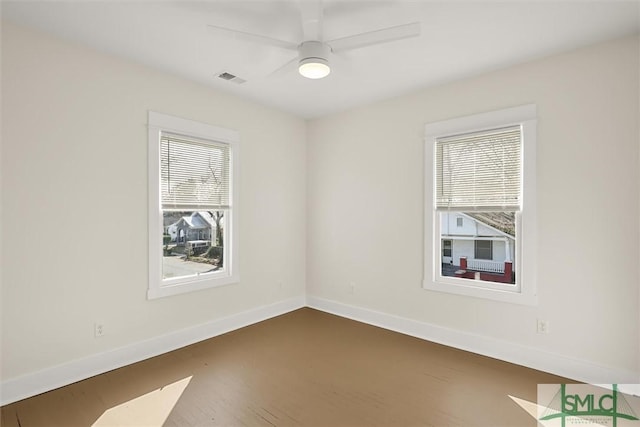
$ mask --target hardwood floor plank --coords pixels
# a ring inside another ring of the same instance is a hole
[[[472,426],[536,426],[536,421],[514,402],[509,395],[535,403],[538,383],[571,383],[567,379],[429,342],[310,309],[304,308],[257,324],[0,408],[3,427],[130,425],[199,426]]]

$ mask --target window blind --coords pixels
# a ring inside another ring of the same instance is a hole
[[[165,133],[161,133],[161,203],[163,209],[190,210],[197,210],[204,209],[208,210],[225,209],[230,208],[230,148],[228,144],[203,140]]]
[[[522,133],[520,125],[494,130],[437,138],[435,142],[435,202],[437,210],[462,211],[519,211],[521,202],[521,145]]]

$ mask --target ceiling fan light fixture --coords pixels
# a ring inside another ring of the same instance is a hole
[[[311,79],[320,79],[326,77],[331,71],[328,60],[330,49],[327,44],[317,41],[305,41],[298,47],[299,55],[298,69],[300,74],[305,77]]]
[[[299,73],[303,76],[310,79],[320,79],[325,77],[330,74],[331,70],[328,64],[328,61],[322,58],[306,58],[299,61]]]

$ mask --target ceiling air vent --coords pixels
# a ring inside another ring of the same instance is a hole
[[[241,78],[240,78],[235,75],[225,71],[218,74],[217,77],[224,80],[232,82],[237,84],[241,84],[246,82],[247,81]]]

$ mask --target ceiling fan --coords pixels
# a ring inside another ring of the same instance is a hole
[[[326,77],[331,71],[329,58],[331,54],[394,41],[412,37],[420,36],[420,23],[416,22],[389,27],[327,41],[322,40],[322,28],[323,10],[322,1],[300,0],[303,39],[301,43],[296,43],[238,30],[212,25],[208,25],[210,31],[233,37],[234,39],[276,47],[297,52],[298,56],[279,68],[285,68],[291,63],[297,60],[299,73],[303,76],[312,79],[320,79]]]

